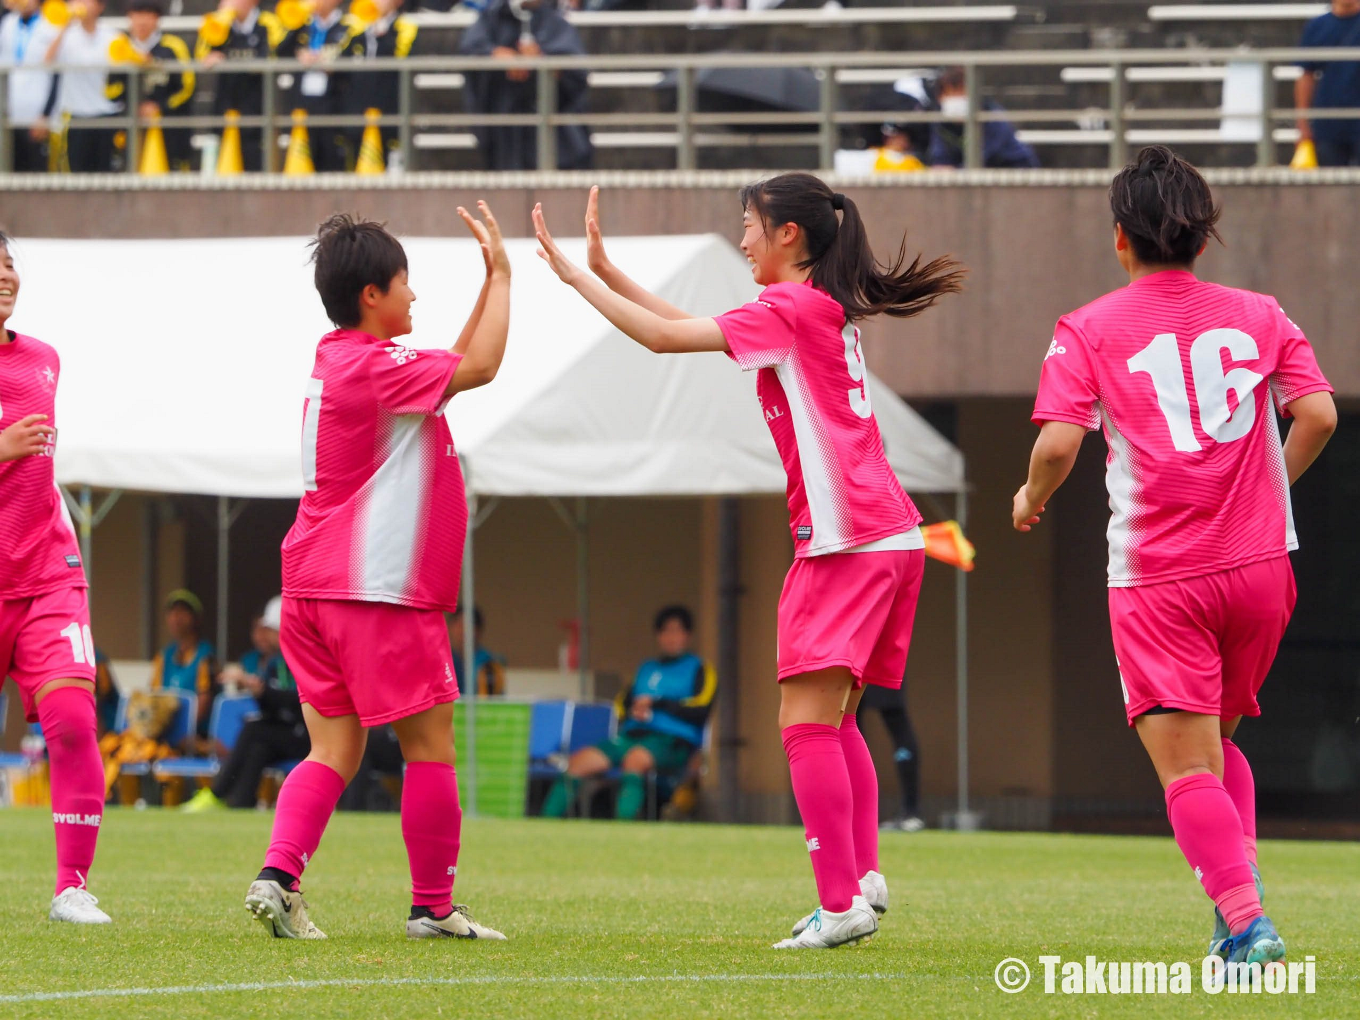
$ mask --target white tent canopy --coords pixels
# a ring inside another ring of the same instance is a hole
[[[305,238],[134,241],[22,240],[16,246],[23,287],[12,327],[53,343],[62,357],[57,465],[58,481],[106,488],[248,497],[295,497],[301,494],[300,437],[302,396],[317,339],[329,328],[312,285]],[[491,386],[454,399],[447,414],[474,493],[485,495],[619,496],[778,493],[785,487],[783,471],[754,399],[754,380],[720,354],[657,358],[621,336],[538,260],[532,240],[513,240],[512,334],[502,372]],[[757,292],[743,258],[719,236],[616,239],[610,254],[645,286],[694,314],[716,314],[747,301]],[[482,283],[481,257],[471,239],[408,239],[416,331],[402,342],[415,347],[448,346],[458,333]],[[872,396],[890,460],[908,491],[957,491],[963,483],[962,456],[894,395],[879,385]]]

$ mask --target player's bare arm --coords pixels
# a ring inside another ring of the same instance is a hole
[[[0,432],[0,462],[10,461],[43,454],[49,443],[54,430],[49,426],[41,424],[47,420],[47,416],[42,414],[33,414],[19,420]]]
[[[464,355],[453,375],[446,393],[450,395],[485,385],[494,379],[503,359],[508,332],[511,267],[500,228],[489,206],[482,200],[477,205],[483,217],[480,221],[460,206],[458,213],[481,244],[487,275],[474,312],[453,350]]]
[[[1332,395],[1324,391],[1303,395],[1286,406],[1294,420],[1284,443],[1284,457],[1288,479],[1291,486],[1299,479],[1318,457],[1336,429],[1337,414]]]
[[[672,305],[639,285],[611,262],[605,251],[599,217],[599,186],[592,186],[589,195],[585,220],[587,244],[587,267],[611,290],[666,319],[681,320],[693,318],[690,314]]]
[[[565,257],[550,234],[540,204],[533,209],[533,219],[540,248],[539,254],[562,281],[571,286],[619,330],[654,353],[678,353],[727,350],[727,343],[716,321],[710,318],[667,319],[632,300],[614,292]]]
[[[1032,452],[1027,483],[1016,493],[1013,502],[1012,518],[1015,529],[1027,533],[1038,523],[1048,501],[1067,478],[1074,464],[1086,432],[1082,426],[1065,422],[1049,421],[1044,424]]]

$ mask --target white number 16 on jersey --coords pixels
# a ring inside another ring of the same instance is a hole
[[[1238,329],[1220,328],[1207,331],[1196,338],[1190,346],[1191,371],[1202,431],[1217,443],[1233,442],[1248,435],[1255,421],[1256,407],[1254,390],[1264,377],[1244,366],[1225,372],[1220,352],[1226,349],[1234,362],[1259,358],[1258,345],[1252,337]],[[1151,343],[1127,362],[1130,373],[1148,373],[1152,379],[1159,408],[1167,423],[1175,449],[1180,452],[1199,452],[1202,448],[1191,420],[1190,409],[1191,386],[1183,371],[1176,334],[1164,333],[1156,336]],[[1234,391],[1238,404],[1235,411],[1229,412],[1227,397],[1229,390]]]

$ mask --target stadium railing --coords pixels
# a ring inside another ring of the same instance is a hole
[[[498,126],[532,127],[536,130],[538,166],[556,167],[556,127],[583,124],[595,130],[596,143],[672,149],[677,170],[694,170],[699,148],[808,147],[816,150],[819,169],[831,171],[843,127],[887,122],[961,125],[965,168],[982,167],[982,131],[986,122],[1006,121],[1024,128],[1031,140],[1043,144],[1078,142],[1106,147],[1109,167],[1124,165],[1129,144],[1184,140],[1255,146],[1255,166],[1277,165],[1277,143],[1290,141],[1292,124],[1302,114],[1314,119],[1360,119],[1360,109],[1301,110],[1277,102],[1276,68],[1308,62],[1356,62],[1356,49],[1290,48],[1250,50],[1192,49],[778,53],[639,54],[509,58],[427,57],[349,61],[332,67],[341,74],[397,73],[399,84],[399,112],[382,116],[380,124],[396,129],[406,168],[412,169],[417,134]],[[1140,68],[1201,68],[1253,64],[1259,67],[1260,98],[1246,117],[1249,130],[1241,130],[1244,114],[1219,106],[1141,108],[1129,102],[1127,86]],[[818,110],[772,112],[698,112],[696,77],[705,68],[801,67],[813,71],[819,83]],[[903,68],[947,66],[963,66],[970,103],[967,115],[947,115],[937,111],[841,110],[841,84]],[[413,112],[416,76],[531,69],[537,80],[535,112],[519,114]],[[1094,67],[1108,73],[1106,104],[1064,109],[983,109],[980,101],[990,73],[1045,67],[1057,70]],[[676,72],[674,111],[558,113],[556,74],[571,68],[600,74]],[[261,75],[264,83],[263,116],[240,118],[242,128],[263,127],[286,134],[290,123],[278,79],[308,69],[301,62],[270,59],[187,66],[201,73]],[[121,127],[127,131],[127,168],[137,169],[142,129],[152,123],[137,115],[145,70],[123,66],[128,76],[127,113],[114,118],[70,120],[70,129]],[[0,65],[0,173],[12,167],[5,99],[14,65]],[[162,120],[162,127],[221,130],[223,117],[183,116]],[[366,120],[359,114],[309,117],[308,127],[361,128]],[[275,171],[282,160],[276,145],[265,145],[262,170]],[[1239,129],[1228,131],[1194,126],[1233,117]]]

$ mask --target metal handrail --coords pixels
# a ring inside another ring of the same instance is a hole
[[[1112,168],[1125,162],[1129,122],[1212,120],[1226,116],[1220,107],[1135,109],[1127,103],[1125,71],[1132,65],[1260,64],[1263,85],[1257,139],[1222,138],[1223,145],[1256,143],[1256,166],[1276,165],[1275,123],[1295,119],[1360,118],[1360,108],[1309,110],[1277,105],[1272,67],[1278,64],[1360,62],[1360,49],[1295,47],[1245,50],[1223,48],[809,53],[612,54],[509,58],[441,56],[336,60],[322,67],[274,58],[231,61],[210,65],[195,61],[172,66],[204,75],[259,74],[264,80],[264,109],[259,115],[242,115],[241,127],[287,130],[289,113],[281,108],[275,76],[319,69],[346,75],[392,72],[399,73],[399,111],[385,111],[380,125],[398,128],[406,166],[412,167],[413,127],[527,126],[535,128],[541,167],[555,166],[555,128],[568,125],[671,127],[676,133],[677,169],[694,169],[696,127],[771,125],[809,129],[805,144],[819,148],[821,169],[831,169],[840,126],[885,121],[962,125],[965,168],[982,167],[982,126],[994,122],[1050,124],[1104,118],[1109,127],[1106,144]],[[839,111],[836,72],[844,68],[962,66],[971,103],[967,115],[947,115],[937,111]],[[705,68],[803,67],[815,71],[821,83],[819,110],[765,114],[697,113],[695,74]],[[990,111],[979,108],[985,69],[1101,65],[1111,67],[1107,105],[1075,109]],[[530,69],[537,76],[536,110],[520,114],[413,113],[411,95],[415,73],[499,71]],[[556,111],[556,74],[566,70],[677,70],[675,113],[566,113]],[[111,120],[128,131],[128,170],[136,170],[140,130],[151,122],[137,115],[144,74],[163,73],[167,65],[48,65],[53,72],[101,67],[127,75],[127,112],[112,118],[71,118],[70,128],[109,127]],[[6,97],[10,72],[40,70],[37,66],[0,63],[0,173],[11,169]],[[221,129],[223,117],[168,115],[161,127]],[[368,123],[361,114],[311,116],[311,126],[356,128]],[[264,145],[263,171],[276,169],[277,146]]]

